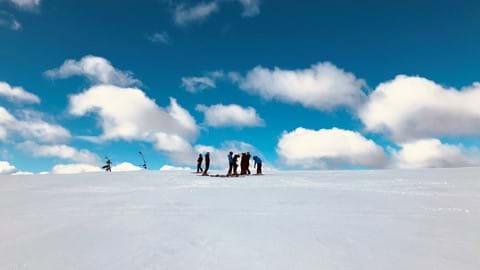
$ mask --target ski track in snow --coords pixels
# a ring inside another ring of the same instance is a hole
[[[446,169],[363,171],[278,172],[261,177],[227,178],[199,177],[188,172],[160,172],[148,171],[121,173],[96,173],[75,175],[0,176],[0,269],[64,270],[69,269],[129,270],[142,269],[376,269],[446,269],[480,270],[480,168],[459,169]]]

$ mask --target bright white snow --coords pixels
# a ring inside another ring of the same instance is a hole
[[[97,173],[72,175],[1,176],[0,181],[0,269],[62,270],[67,269],[131,270],[142,269],[334,269],[446,269],[480,270],[480,169],[437,169],[436,170],[376,171],[275,172],[268,176],[231,179],[202,177],[186,172],[157,172]]]

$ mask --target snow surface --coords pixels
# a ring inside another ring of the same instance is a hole
[[[73,175],[1,176],[0,181],[0,269],[64,270],[69,269],[130,269],[383,269],[447,269],[480,270],[480,168],[398,171],[335,171],[313,172],[274,172],[269,176],[228,179],[197,176],[188,172],[157,172],[97,173]]]

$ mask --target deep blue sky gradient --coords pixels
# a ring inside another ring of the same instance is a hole
[[[196,143],[217,145],[230,140],[244,141],[255,145],[270,162],[277,162],[275,146],[282,131],[290,131],[300,126],[312,129],[335,127],[362,131],[362,125],[353,113],[340,109],[330,112],[323,112],[296,105],[264,101],[258,97],[249,95],[228,82],[220,82],[217,88],[192,95],[180,86],[182,76],[199,76],[209,71],[217,70],[245,72],[258,65],[288,69],[303,69],[319,62],[328,61],[366,81],[371,88],[400,74],[419,75],[448,86],[461,87],[479,80],[480,45],[480,1],[309,1],[263,0],[260,7],[261,12],[258,16],[247,18],[241,16],[242,9],[238,3],[222,4],[220,11],[203,22],[180,27],[173,24],[172,13],[173,6],[166,1],[154,0],[131,1],[97,0],[70,1],[60,0],[44,0],[37,11],[30,12],[20,11],[5,3],[0,3],[0,10],[11,12],[24,26],[19,32],[0,27],[0,80],[16,86],[21,86],[42,98],[42,104],[24,107],[46,112],[75,135],[97,135],[101,133],[94,117],[75,118],[67,114],[68,96],[86,89],[89,85],[87,81],[78,77],[62,80],[51,80],[42,75],[46,70],[60,66],[67,59],[79,59],[87,54],[105,57],[118,69],[131,71],[143,84],[142,89],[161,106],[168,105],[168,97],[175,97],[201,124],[203,115],[195,110],[196,104],[235,103],[244,106],[253,106],[266,123],[265,127],[236,129],[232,128],[211,128],[202,131]],[[107,154],[115,160],[138,162],[136,151],[142,148],[155,168],[170,162],[147,143],[118,141],[98,145],[75,139],[71,145],[80,148],[86,148],[102,156]],[[32,171],[48,171],[59,160],[44,158],[33,158],[15,149],[12,145],[2,144],[2,148],[8,150],[7,158],[19,168]],[[170,44],[152,43],[146,38],[153,33],[167,31],[171,39]],[[381,135],[366,133],[367,137],[384,146],[392,144]],[[23,107],[0,100],[0,105],[14,111]],[[454,141],[472,145],[479,145],[475,137]]]

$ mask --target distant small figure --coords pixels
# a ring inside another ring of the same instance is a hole
[[[139,150],[139,155],[141,156],[143,163],[142,168],[146,170],[147,170],[147,164],[144,157],[143,153],[140,151]]]
[[[105,165],[101,168],[107,171],[107,172],[111,172],[111,167],[112,163],[110,159],[107,157],[105,157],[106,161],[106,165]]]
[[[238,171],[237,173],[238,165],[238,159],[241,157],[237,154],[233,156],[232,164],[233,166],[233,174],[234,176],[238,176]]]
[[[203,158],[202,154],[199,154],[198,158],[197,159],[197,173],[199,173],[203,172],[202,166]]]
[[[229,167],[228,171],[227,176],[230,176],[232,174],[233,168],[233,152],[230,151],[228,155],[228,161]]]
[[[246,168],[245,166],[246,174],[248,175],[252,174],[251,173],[249,169],[250,161],[251,156],[250,152],[247,152],[245,158],[246,159],[245,163],[247,164],[245,164]]]
[[[253,158],[254,162],[254,169],[256,166],[257,170],[257,173],[255,174],[260,175],[262,174],[262,161],[258,156],[254,156]]]
[[[203,173],[204,176],[207,176],[208,174],[208,172],[210,164],[210,153],[208,152],[206,152],[205,157],[205,169]]]

